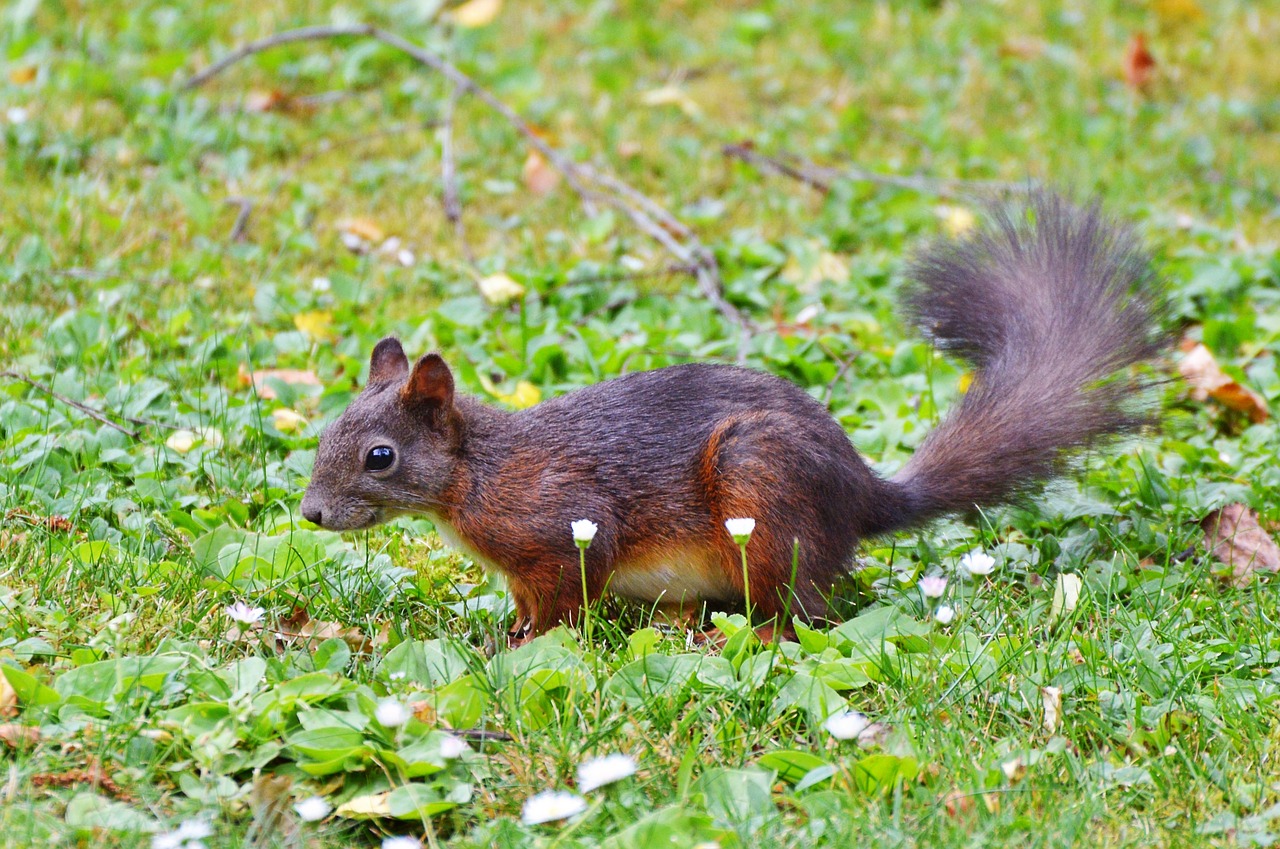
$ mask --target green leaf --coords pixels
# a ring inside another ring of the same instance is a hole
[[[757,763],[762,767],[775,771],[782,780],[794,784],[803,779],[812,771],[821,767],[828,766],[827,762],[811,752],[796,750],[781,750],[768,753],[758,759]]]
[[[128,833],[149,833],[159,830],[159,824],[148,815],[122,802],[111,800],[90,792],[79,792],[68,802],[65,817],[68,827],[78,832],[91,833],[99,830]]]

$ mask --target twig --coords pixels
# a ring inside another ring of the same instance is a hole
[[[458,85],[452,85],[446,101],[440,125],[441,162],[442,178],[442,201],[447,220],[451,223],[467,263],[474,269],[476,265],[475,257],[467,238],[462,217],[462,211],[457,178],[453,133],[456,105],[462,91]]]
[[[233,243],[243,242],[246,237],[247,227],[253,207],[252,201],[245,197],[230,197],[225,200],[225,204],[238,206],[237,215],[228,238]]]
[[[691,230],[663,207],[617,178],[573,162],[542,139],[534,129],[510,107],[448,61],[386,30],[367,24],[305,27],[284,32],[243,44],[185,81],[180,88],[189,90],[200,86],[235,63],[260,52],[290,43],[351,37],[371,38],[397,50],[442,75],[454,85],[456,95],[472,94],[501,116],[562,175],[578,197],[588,215],[595,214],[596,200],[601,200],[625,213],[636,226],[658,242],[680,261],[694,270],[700,293],[709,300],[721,314],[741,329],[739,360],[744,359],[751,328],[750,322],[725,298],[720,270],[714,255]],[[612,192],[603,194],[588,187],[587,180]]]
[[[390,32],[369,24],[305,27],[286,31],[243,44],[182,83],[181,90],[189,90],[200,86],[235,63],[248,57],[284,44],[349,37],[371,38],[397,50],[444,76],[465,93],[473,94],[504,118],[563,175],[580,198],[588,214],[594,214],[595,208],[591,193],[582,184],[572,164],[540,137],[533,128],[510,107],[446,60]]]
[[[24,375],[10,371],[0,371],[0,377],[8,378],[22,382],[67,405],[79,410],[91,418],[124,434],[132,439],[137,439],[139,435],[138,431],[131,430],[108,418],[105,414],[94,408],[60,394],[48,386]],[[121,416],[122,418],[135,424],[143,424],[144,422]]]
[[[988,180],[942,179],[911,175],[897,175],[874,172],[855,166],[840,168],[824,167],[789,152],[782,157],[770,156],[756,151],[750,142],[725,145],[721,150],[725,156],[738,159],[762,171],[787,177],[802,182],[823,193],[829,192],[833,184],[841,180],[871,183],[895,187],[951,199],[959,197],[982,197],[991,193],[1024,190],[1035,186],[1033,180],[1022,183]]]

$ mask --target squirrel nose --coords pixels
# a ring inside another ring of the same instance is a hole
[[[319,506],[302,504],[302,512],[305,519],[310,522],[317,525],[323,525],[322,519],[323,517],[322,510]]]

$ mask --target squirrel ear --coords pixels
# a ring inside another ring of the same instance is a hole
[[[411,405],[423,405],[438,406],[447,410],[452,406],[454,395],[454,380],[451,372],[439,354],[426,354],[418,360],[407,382],[400,392],[402,400]]]
[[[374,348],[371,356],[368,383],[373,384],[388,383],[403,380],[409,369],[409,363],[401,344],[396,337],[385,337]]]

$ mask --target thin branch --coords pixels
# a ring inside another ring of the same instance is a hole
[[[225,200],[226,204],[238,207],[237,215],[228,238],[231,242],[236,243],[245,241],[249,219],[253,208],[252,200],[245,197],[230,197]]]
[[[286,44],[348,37],[371,38],[397,50],[442,75],[465,93],[473,94],[504,118],[563,175],[580,198],[589,215],[595,211],[592,195],[581,182],[571,162],[543,140],[532,127],[510,107],[446,60],[390,32],[368,24],[341,26],[317,26],[294,29],[243,44],[184,82],[180,89],[189,90],[200,86],[235,63],[255,54]]]
[[[456,106],[462,92],[460,86],[452,85],[446,100],[440,126],[442,185],[442,200],[446,218],[452,225],[457,239],[468,264],[474,269],[476,265],[475,257],[466,235],[459,193],[453,132]]]
[[[990,180],[968,180],[931,178],[922,176],[885,174],[850,165],[843,168],[824,167],[789,152],[780,157],[770,156],[757,151],[748,142],[725,145],[721,150],[725,156],[738,159],[761,171],[786,177],[799,181],[823,193],[829,192],[833,184],[842,180],[871,183],[905,189],[950,199],[962,197],[982,197],[993,193],[1025,190],[1036,185],[1031,181],[1018,183]]]
[[[10,371],[0,371],[0,377],[8,378],[22,382],[53,398],[58,401],[76,409],[93,419],[120,432],[133,439],[138,439],[139,432],[129,429],[112,420],[99,410],[60,394],[47,385],[21,374]],[[146,423],[121,416],[125,420],[137,424]]]
[[[453,84],[457,95],[472,94],[501,116],[562,175],[578,196],[588,215],[594,214],[597,200],[604,201],[627,215],[636,226],[658,242],[680,262],[694,269],[700,293],[709,300],[721,314],[741,329],[739,360],[744,359],[752,324],[724,296],[723,282],[715,256],[690,229],[663,207],[617,178],[574,162],[543,140],[535,130],[509,106],[448,61],[390,32],[371,25],[317,26],[291,30],[243,44],[185,81],[180,88],[189,90],[200,86],[235,63],[255,54],[289,43],[351,37],[371,38],[397,50],[442,75]],[[586,185],[589,180],[613,193],[596,192]]]

